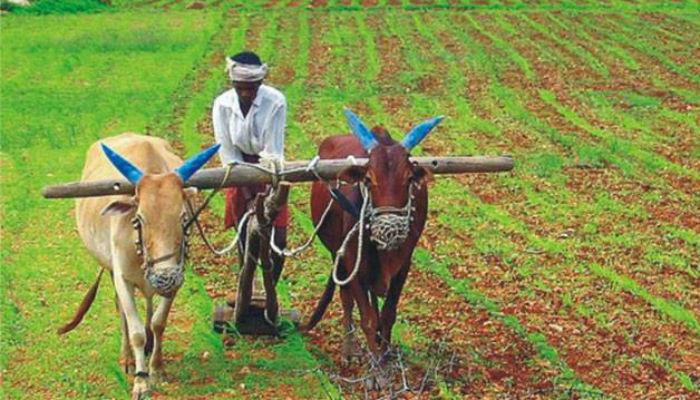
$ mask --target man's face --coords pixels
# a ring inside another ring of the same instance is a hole
[[[246,104],[251,104],[255,98],[262,81],[251,82],[247,82],[233,81],[233,85],[239,98],[239,102]]]

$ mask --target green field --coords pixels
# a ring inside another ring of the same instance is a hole
[[[401,301],[394,338],[405,356],[411,385],[431,374],[422,398],[604,398],[637,399],[700,398],[700,76],[700,7],[696,1],[588,0],[545,1],[371,0],[233,1],[113,0],[111,7],[73,0],[58,9],[45,0],[32,9],[0,15],[0,136],[2,260],[0,303],[2,307],[0,398],[129,398],[131,380],[118,365],[120,334],[113,290],[107,278],[82,326],[61,338],[54,331],[69,320],[98,271],[76,233],[72,201],[41,199],[40,190],[45,185],[78,180],[87,147],[98,139],[130,130],[167,137],[185,157],[214,142],[208,114],[214,97],[226,88],[223,57],[245,48],[257,51],[271,66],[270,82],[288,95],[287,159],[311,159],[323,137],[347,131],[341,110],[348,105],[370,125],[383,124],[398,138],[415,122],[441,113],[447,117],[414,155],[513,155],[517,162],[514,172],[496,175],[439,176],[431,183],[429,220]],[[289,331],[284,339],[233,338],[227,345],[210,328],[211,308],[235,287],[236,262],[211,258],[196,238],[194,255],[165,332],[166,381],[156,388],[154,398],[364,398],[363,388],[338,379],[361,376],[363,366],[341,367],[341,306],[333,302],[324,321],[308,337]],[[319,243],[316,249],[288,262],[279,290],[283,303],[310,314],[332,266]],[[292,246],[301,243],[310,232],[308,185],[300,184],[292,191]],[[221,232],[222,202],[219,198],[206,218],[207,229]],[[457,361],[451,371],[433,369],[436,346]],[[86,12],[71,15],[70,3]],[[231,233],[215,235],[222,245]]]

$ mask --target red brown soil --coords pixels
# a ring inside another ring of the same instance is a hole
[[[172,1],[161,6],[165,10],[167,10],[176,5],[182,2],[184,0],[176,0]]]
[[[647,74],[662,77],[664,81],[672,87],[689,88],[698,87],[684,77],[670,70],[657,59],[630,46],[620,45],[626,49],[640,64],[644,66],[644,72]],[[612,18],[607,15],[590,15],[587,21],[593,28],[604,30],[616,30],[617,28]],[[631,41],[640,40],[637,38],[630,38]],[[648,42],[653,42],[653,38],[645,41]],[[686,65],[690,62],[683,62],[682,65]],[[645,40],[648,35],[642,36]],[[663,43],[664,41],[657,39]]]
[[[490,78],[477,73],[464,63],[460,61],[458,69],[464,72],[467,88],[451,88],[451,90],[463,90],[462,96],[467,99],[474,114],[478,117],[487,120],[492,117],[490,111],[480,106],[483,102],[479,100],[489,97],[488,90],[490,82]],[[426,16],[425,24],[434,27],[434,33],[447,51],[454,54],[463,54],[467,52],[461,43],[455,39],[454,35],[450,33],[448,27]],[[429,51],[427,48],[423,51]],[[442,60],[440,64],[445,63]]]
[[[311,42],[309,52],[308,75],[306,85],[313,91],[317,91],[323,85],[324,81],[330,61],[330,50],[329,46],[323,43],[322,39],[327,30],[327,26],[318,18],[312,18],[310,21],[310,28],[312,33],[311,38]]]
[[[455,370],[445,378],[455,394],[474,396],[482,395],[489,385],[500,386],[507,381],[512,383],[505,393],[520,398],[535,385],[547,388],[552,387],[551,379],[556,373],[553,367],[531,362],[536,353],[530,343],[514,335],[511,330],[491,318],[486,312],[468,305],[438,278],[413,269],[410,274],[398,311],[398,317],[426,338],[444,342],[449,350],[456,352],[459,362]],[[328,315],[310,335],[311,341],[331,357],[335,365],[340,365],[340,349],[342,337],[336,332],[341,330],[339,317],[341,312],[337,295],[329,310]],[[362,367],[352,366],[338,369],[341,376],[356,376],[362,372]],[[423,377],[424,367],[411,365],[412,384]],[[308,315],[315,305],[315,298],[302,304],[302,314]],[[364,344],[364,335],[358,334],[359,341]],[[403,340],[417,340],[411,335]],[[435,293],[441,293],[440,299],[435,298]],[[426,351],[419,348],[412,351]],[[475,359],[474,351],[479,358]]]
[[[410,104],[404,87],[397,87],[398,75],[409,72],[409,68],[401,52],[405,50],[399,38],[391,34],[385,27],[388,21],[377,15],[371,15],[368,19],[368,27],[379,34],[376,35],[377,51],[380,57],[380,65],[381,69],[375,84],[380,88],[379,100],[386,115],[390,117],[392,125],[399,128],[402,132],[389,132],[398,135],[408,130],[415,121],[415,116],[410,116]]]
[[[636,33],[640,33],[643,38],[649,42],[658,43],[662,43],[663,47],[659,48],[664,54],[675,61],[679,65],[687,65],[687,56],[691,48],[688,44],[693,42],[695,38],[693,29],[682,31],[673,23],[669,23],[670,16],[658,13],[640,13],[635,15],[635,20],[631,25],[628,19],[624,19],[621,15],[615,14],[609,16],[608,20],[615,25],[623,25],[633,29]]]
[[[621,307],[627,305],[633,305],[646,308],[645,317],[651,321],[658,318],[653,310],[648,309],[649,306],[637,298],[635,299],[636,303],[631,301],[624,304],[620,304]],[[668,331],[674,331],[670,335],[675,338],[684,336],[683,327],[676,324],[665,325],[661,328],[669,335]],[[479,285],[480,288],[483,287],[485,292],[489,294],[491,290],[502,287],[502,281],[498,281],[498,276],[496,275],[493,280],[489,281],[491,283],[483,283],[483,286]],[[517,199],[511,199],[511,193],[502,192],[498,194],[498,198],[505,203],[519,204]],[[619,379],[624,382],[632,382],[635,378],[623,369],[622,368],[618,373]],[[586,365],[593,366],[597,365],[597,360],[592,360],[590,363],[586,364],[584,359],[581,359],[581,356],[575,353],[571,353],[575,355],[570,360],[579,360],[579,365]],[[476,185],[472,186],[470,185],[467,187],[472,187],[477,194],[483,191],[483,187],[492,188],[492,185]],[[596,379],[595,382],[599,379],[605,379],[609,372],[605,370],[603,374],[598,371],[599,376],[591,376],[591,379]],[[600,344],[596,344],[595,349],[599,345],[601,349],[605,349],[605,338],[598,338],[595,340],[601,341]],[[612,389],[614,389],[615,381],[608,381],[608,383],[601,383],[601,385],[606,385]],[[684,347],[686,351],[693,348],[692,339],[691,342],[686,344]],[[690,371],[694,370],[689,365],[685,364],[684,366],[679,368]],[[628,311],[632,315],[636,315],[640,312],[633,308]],[[521,243],[524,241],[515,237],[510,239],[516,243]],[[571,345],[573,344],[573,348],[577,347],[574,343],[569,343],[568,345],[564,344],[565,348],[572,349]],[[581,374],[586,374],[585,368],[580,371],[573,365],[571,366]],[[619,349],[611,349],[609,353],[612,357]],[[493,297],[501,299],[504,299],[503,293],[499,291],[499,295]],[[651,377],[655,376],[657,368],[655,367],[650,373]],[[549,314],[556,315],[555,310],[550,310],[553,312],[546,312],[543,314],[551,315]],[[669,390],[675,385],[671,382],[667,382]],[[489,194],[485,201],[488,202],[488,198],[494,199],[493,194]],[[490,274],[486,275],[489,280],[493,274],[493,269]],[[525,316],[533,310],[527,310],[527,313],[523,314],[526,321]],[[550,260],[555,266],[557,262],[556,260]],[[517,304],[519,301],[512,301],[513,304]],[[613,393],[619,393],[619,391],[613,391]],[[518,215],[519,220],[523,218]],[[573,320],[574,322],[577,318],[575,316]],[[584,346],[580,348],[591,348]],[[523,284],[524,287],[529,285]],[[629,324],[633,324],[631,320]],[[558,344],[556,348],[560,348]],[[583,375],[585,379],[587,375]],[[488,43],[486,43],[486,44],[488,48]],[[484,197],[481,194],[480,197]],[[467,257],[465,254],[463,257]],[[593,373],[597,373],[594,370]],[[648,383],[648,380],[644,381]]]
[[[599,140],[578,126],[574,125],[550,106],[540,100],[537,91],[541,86],[551,90],[557,95],[557,99],[560,103],[576,112],[587,120],[594,126],[611,131],[621,132],[621,129],[606,122],[598,120],[595,116],[569,96],[569,91],[572,90],[569,83],[576,79],[571,74],[543,61],[531,46],[526,46],[517,41],[512,41],[515,48],[528,60],[540,79],[539,83],[529,82],[516,75],[503,75],[503,81],[508,85],[528,93],[530,101],[527,105],[531,112],[550,123],[562,132],[575,132],[577,136],[588,142],[597,143]],[[693,181],[684,183],[689,183],[693,185],[689,187],[676,184],[678,188],[685,187],[685,192],[689,195],[696,191],[700,182]],[[491,46],[490,40],[479,33],[475,32],[475,38],[488,48]],[[483,17],[481,23],[485,26],[489,26],[488,22]],[[575,75],[584,75],[585,71],[578,71]],[[675,176],[674,182],[680,177]]]
[[[657,343],[662,331],[646,332],[635,338],[634,347],[621,338],[610,340],[618,329],[610,330],[599,326],[594,320],[583,317],[563,306],[559,296],[564,293],[575,293],[574,304],[585,304],[593,300],[607,302],[606,309],[619,310],[618,317],[622,317],[630,327],[639,325],[639,318],[649,320],[650,325],[643,323],[644,329],[664,329],[663,335],[683,339],[693,335],[677,323],[658,328],[658,317],[642,299],[625,294],[610,293],[606,283],[600,280],[592,286],[577,287],[578,275],[569,276],[573,271],[564,270],[557,274],[554,282],[546,282],[551,278],[543,278],[552,292],[537,290],[535,296],[528,296],[520,290],[526,287],[536,287],[529,278],[520,277],[505,279],[506,274],[511,274],[510,268],[497,257],[477,258],[459,241],[460,245],[452,247],[457,251],[450,256],[468,264],[460,271],[461,266],[451,265],[458,278],[461,271],[465,272],[473,287],[492,298],[497,298],[505,305],[503,313],[516,316],[525,327],[532,331],[540,331],[582,379],[595,385],[610,394],[621,396],[643,393],[643,383],[648,383],[653,371],[648,372],[625,363],[611,362],[621,354],[632,356],[648,354],[647,350],[653,348],[672,359],[681,354],[692,354],[695,340],[691,339],[681,347],[686,350],[680,350],[678,343],[671,345]],[[537,256],[542,269],[559,269],[562,260],[546,256]],[[677,384],[669,377],[662,381],[655,381],[668,393],[674,393]],[[433,236],[434,228],[427,236],[427,243],[434,243],[450,235],[448,226],[446,235]],[[524,250],[524,240],[515,234],[507,234],[509,240]],[[695,366],[677,363],[678,368],[688,371],[695,371]],[[601,298],[600,291],[603,287],[611,295]],[[593,354],[586,349],[596,348]],[[619,382],[625,382],[624,387],[620,387]],[[639,309],[645,309],[642,316]]]
[[[198,1],[196,1],[191,3],[185,8],[192,10],[200,10],[205,8],[207,6],[203,3]]]

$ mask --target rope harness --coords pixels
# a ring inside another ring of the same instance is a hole
[[[369,187],[364,182],[359,184],[362,200],[358,219],[346,235],[334,258],[332,277],[336,285],[345,286],[355,278],[358,272],[362,257],[362,250],[365,240],[365,230],[369,228],[369,238],[379,250],[395,250],[408,238],[414,210],[414,189],[417,185],[414,181],[409,184],[407,204],[402,207],[382,206],[377,208],[372,205]],[[215,256],[220,257],[229,253],[239,241],[245,247],[244,262],[247,262],[249,255],[248,248],[249,240],[253,233],[251,229],[246,230],[246,238],[241,238],[239,234],[253,213],[252,209],[246,212],[238,223],[235,236],[231,243],[222,249],[215,249],[206,236],[198,220],[199,215],[216,193],[223,188],[233,166],[240,164],[255,168],[270,175],[274,187],[284,176],[302,171],[312,172],[318,180],[327,183],[331,197],[312,233],[302,245],[296,248],[279,248],[274,241],[275,229],[273,225],[269,239],[270,249],[278,255],[286,257],[295,257],[310,247],[327,218],[334,202],[343,205],[349,201],[345,198],[340,199],[336,196],[342,196],[338,190],[339,182],[336,181],[335,187],[327,180],[322,178],[316,169],[320,157],[316,156],[307,166],[283,171],[268,169],[258,164],[246,163],[234,163],[229,165],[219,187],[215,189],[195,212],[188,199],[187,205],[192,216],[185,226],[188,227],[194,223],[204,243]],[[349,276],[342,281],[338,276],[338,268],[341,259],[345,254],[351,240],[355,235],[359,236],[356,257],[353,269]],[[354,161],[354,157],[348,158]],[[351,210],[345,210],[352,214]]]

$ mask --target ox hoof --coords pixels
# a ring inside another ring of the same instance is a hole
[[[353,361],[361,362],[363,358],[364,354],[362,353],[362,349],[355,336],[350,333],[343,339],[342,349],[342,353],[341,363],[344,367],[348,366],[353,363]]]
[[[359,364],[363,361],[363,356],[357,348],[353,348],[348,351],[343,350],[341,358],[341,367],[347,367],[353,364]]]
[[[136,377],[134,381],[134,384],[132,392],[132,400],[146,400],[151,398],[150,395],[151,393],[148,378]]]
[[[346,368],[350,366],[353,362],[353,356],[351,355],[342,354],[341,360],[340,364],[342,368]]]
[[[165,379],[165,375],[163,369],[159,368],[151,368],[150,377],[150,381],[151,385],[156,385],[164,381]]]
[[[387,377],[380,373],[379,373],[365,379],[365,385],[368,391],[383,391],[390,386],[391,383]]]

